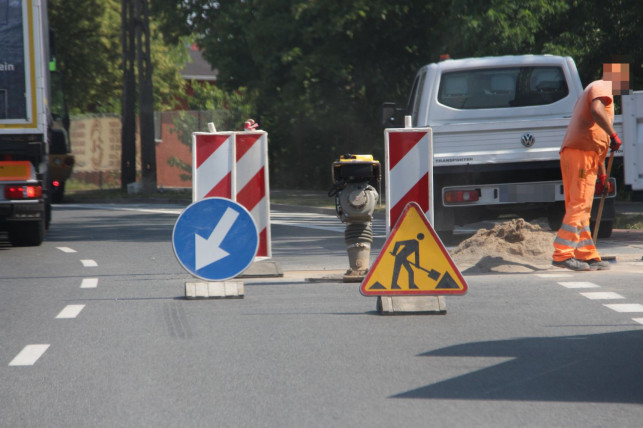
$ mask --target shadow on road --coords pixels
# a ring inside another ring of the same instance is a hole
[[[643,366],[640,359],[643,354],[643,329],[613,333],[546,338],[528,338],[498,341],[480,342],[459,345],[421,354],[426,357],[515,357],[509,361],[471,373],[395,395],[391,398],[497,400],[617,403],[643,403]]]
[[[154,242],[171,242],[174,224],[177,216],[162,216],[143,213],[131,213],[120,211],[96,211],[94,215],[91,211],[85,211],[89,213],[78,219],[64,218],[65,212],[54,212],[54,218],[44,240],[51,242],[98,241]]]

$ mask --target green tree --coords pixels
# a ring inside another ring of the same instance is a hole
[[[446,12],[445,1],[428,3],[418,0],[399,5],[384,1],[341,2],[337,1],[241,0],[228,2],[209,2],[209,8],[202,2],[191,2],[195,7],[191,18],[209,60],[219,70],[218,84],[228,90],[243,85],[257,92],[256,113],[264,128],[270,130],[271,162],[274,184],[286,186],[299,185],[325,187],[329,184],[328,170],[331,162],[344,152],[373,152],[381,158],[382,136],[376,124],[380,104],[392,93],[399,95],[407,91],[416,67],[437,55],[422,40],[441,40],[441,30],[447,25],[442,18]]]
[[[50,26],[55,38],[56,57],[58,69],[63,74],[63,83],[67,104],[72,113],[113,112],[120,112],[122,85],[121,58],[121,0],[49,0],[48,5]],[[158,21],[152,21],[151,25],[153,38],[151,51],[154,73],[155,102],[157,109],[171,108],[176,93],[180,91],[183,84],[180,71],[187,59],[187,52],[181,43],[166,44],[158,28]]]
[[[576,60],[585,83],[596,77],[601,65],[613,54],[629,54],[633,63],[640,64],[643,46],[637,22],[643,11],[643,3],[635,0],[573,0],[433,0],[401,0],[394,2],[382,0],[230,0],[226,1],[200,0],[156,0],[164,14],[189,23],[205,50],[207,59],[219,70],[218,84],[227,91],[244,85],[256,94],[255,112],[263,127],[270,132],[271,182],[278,186],[328,186],[330,162],[344,152],[371,153],[382,159],[382,133],[378,126],[379,107],[384,100],[401,101],[405,99],[416,71],[421,65],[435,61],[445,52],[456,58],[491,55],[548,53],[570,55]],[[168,35],[173,37],[185,30],[183,24],[165,23]]]
[[[192,149],[192,132],[208,132],[207,124],[212,121],[219,130],[230,130],[241,129],[245,120],[251,116],[252,106],[252,96],[246,88],[241,88],[228,92],[222,90],[216,86],[208,84],[203,84],[192,80],[180,98],[185,101],[185,106],[187,110],[176,112],[173,119],[174,128],[172,132],[176,133],[181,143]],[[178,168],[182,171],[180,178],[185,181],[191,180],[192,166],[177,157],[173,156],[168,159],[169,166]]]
[[[628,62],[631,66],[633,88],[643,88],[643,34],[640,30],[640,18],[643,13],[643,3],[637,0],[585,1],[574,0],[565,12],[548,23],[549,37],[542,39],[543,49],[552,53],[572,56],[576,62],[582,79],[585,85],[601,77],[603,63],[614,61]]]
[[[116,0],[50,0],[48,5],[50,27],[55,37],[56,57],[58,69],[62,73],[65,94],[68,106],[72,112],[114,111],[115,95],[120,91],[120,34],[113,30],[120,25],[120,2]]]
[[[568,0],[526,0],[519,2],[511,0],[453,0],[451,8],[451,15],[448,20],[452,23],[448,45],[449,52],[456,57],[542,53],[542,39],[552,36],[547,31],[547,23],[556,18],[564,15],[570,8]]]

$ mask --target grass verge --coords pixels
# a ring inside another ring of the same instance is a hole
[[[643,230],[643,215],[626,215],[622,214],[622,215],[617,214],[613,226],[615,229],[620,229]]]

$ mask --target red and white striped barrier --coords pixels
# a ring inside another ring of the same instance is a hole
[[[259,232],[259,245],[256,258],[271,258],[271,244],[267,134],[263,131],[241,132],[193,133],[193,202],[209,197],[224,197],[240,203],[251,213]]]
[[[236,193],[234,185],[236,184],[232,177],[234,166],[234,152],[235,148],[233,132],[218,133],[193,133],[193,148],[192,152],[193,160],[193,193],[192,198],[193,202],[209,197],[221,197],[232,199],[232,195]]]
[[[259,246],[257,252],[257,257],[271,257],[270,215],[269,194],[269,182],[267,136],[267,132],[257,131],[236,133],[236,152],[235,156],[236,172],[236,201],[248,209],[253,217],[259,232]]]
[[[385,129],[385,168],[386,216],[387,236],[408,203],[412,201],[418,203],[431,223],[433,225],[433,165],[432,132],[430,128],[406,128],[402,129]]]

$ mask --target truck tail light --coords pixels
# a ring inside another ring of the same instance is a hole
[[[608,192],[607,191],[607,196],[612,197],[616,195],[616,181],[614,178],[610,178],[607,182]],[[602,193],[597,191],[596,187],[594,197],[598,197],[598,198],[602,197]]]
[[[18,186],[12,186],[10,185],[5,187],[5,199],[36,199],[42,197],[42,186],[38,185]]]
[[[478,190],[451,190],[444,193],[444,198],[445,202],[450,203],[461,203],[474,202],[479,200],[479,194]]]

